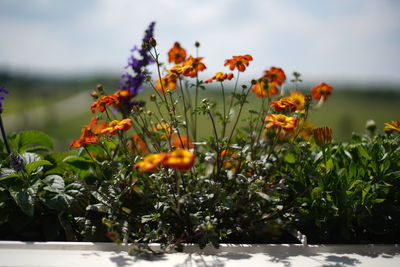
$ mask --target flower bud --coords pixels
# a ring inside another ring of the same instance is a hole
[[[154,94],[151,94],[150,97],[150,101],[155,102],[157,98],[158,97]]]
[[[156,38],[151,37],[148,42],[150,45],[150,46],[155,47],[157,44],[156,40],[154,39]]]
[[[376,126],[377,128],[375,121],[373,120],[368,120],[366,123],[365,127],[367,132],[372,136],[375,134]]]
[[[324,127],[320,128],[317,128],[313,129],[313,133],[314,139],[316,144],[321,147],[327,145],[331,143],[332,139],[332,129],[328,127]]]
[[[196,48],[200,47],[200,42],[198,41],[195,42],[195,47],[198,47]]]
[[[97,91],[101,94],[105,93],[104,92],[104,89],[102,84],[97,84],[96,87]]]

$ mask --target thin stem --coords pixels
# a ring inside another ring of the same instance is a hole
[[[11,150],[7,139],[5,131],[4,126],[1,115],[0,116],[0,125],[1,133],[6,149],[9,155],[10,153],[11,155]]]
[[[225,136],[226,127],[227,123],[226,108],[225,96],[225,92],[222,80],[220,83],[221,85],[221,89],[223,101],[222,100],[223,106],[223,122],[222,120],[223,125],[222,130],[222,134],[221,138],[224,138]]]

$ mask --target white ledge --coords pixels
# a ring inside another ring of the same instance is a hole
[[[375,266],[396,267],[400,266],[400,245],[312,245],[306,246],[294,244],[284,244],[280,245],[270,244],[221,244],[220,249],[216,249],[208,246],[201,251],[196,244],[186,245],[183,253],[169,253],[162,255],[149,255],[142,257],[127,255],[128,247],[111,243],[71,242],[34,242],[0,241],[0,266],[16,267],[21,266],[31,267],[35,266],[46,267],[82,266],[89,267],[94,266],[98,267],[107,266],[121,267],[128,266],[211,266],[245,266],[251,264],[255,266],[283,266],[287,267],[296,266],[304,267],[323,266]],[[159,244],[149,244],[154,251],[159,249]]]

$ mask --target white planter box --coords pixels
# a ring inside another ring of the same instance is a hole
[[[89,267],[93,266],[97,267],[108,266],[120,267],[127,266],[230,266],[302,266],[306,267],[321,266],[369,266],[400,267],[400,245],[311,245],[307,246],[299,245],[272,245],[268,244],[252,245],[238,245],[222,244],[219,250],[210,247],[200,250],[197,245],[187,245],[183,253],[170,253],[159,256],[151,255],[145,258],[127,255],[127,246],[119,246],[112,243],[65,242],[32,242],[0,241],[0,266],[14,267],[19,266],[57,267],[61,266],[76,267],[80,266]],[[151,245],[154,250],[159,247],[156,243]]]

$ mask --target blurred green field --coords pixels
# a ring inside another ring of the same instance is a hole
[[[55,141],[57,150],[66,150],[72,139],[79,137],[82,126],[88,123],[93,115],[90,111],[91,98],[89,94],[98,83],[102,83],[107,91],[111,93],[115,90],[118,84],[118,78],[98,77],[75,79],[60,79],[56,80],[14,77],[5,79],[0,76],[0,84],[5,86],[10,92],[5,102],[3,116],[8,132],[32,129],[42,130],[50,135]],[[353,132],[363,132],[366,121],[370,119],[375,120],[379,132],[383,131],[384,122],[400,119],[400,88],[384,87],[386,86],[362,88],[354,86],[347,86],[335,87],[332,95],[320,109],[312,113],[309,119],[311,123],[317,126],[328,126],[333,128],[335,141],[348,141]],[[199,136],[207,136],[211,134],[211,127],[209,119],[205,117],[199,117]],[[212,99],[217,103],[221,103],[222,97],[218,88],[213,88],[217,90],[201,91],[199,99],[207,97]],[[253,96],[248,99],[252,109],[258,109],[261,100]],[[137,98],[147,101],[152,89],[146,89]]]

